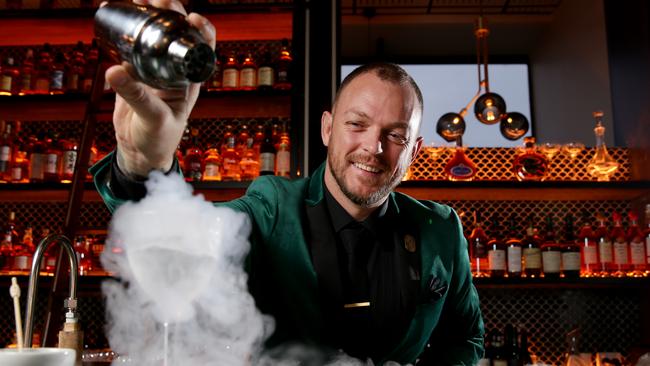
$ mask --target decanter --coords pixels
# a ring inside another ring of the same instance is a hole
[[[516,156],[513,165],[513,171],[516,177],[520,181],[541,181],[546,178],[548,171],[548,159],[543,155],[537,152],[535,144],[535,138],[530,136],[524,138],[524,142],[525,146],[522,153]]]
[[[476,166],[465,153],[465,149],[462,144],[462,137],[457,137],[455,150],[451,158],[447,163],[444,169],[448,179],[452,181],[472,181],[477,171]]]
[[[597,111],[592,114],[596,121],[596,127],[593,129],[596,137],[596,149],[594,154],[587,167],[588,173],[594,177],[599,181],[609,181],[611,177],[619,167],[619,165],[608,153],[604,140],[605,128],[602,124],[603,111]]]

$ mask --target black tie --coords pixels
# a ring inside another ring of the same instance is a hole
[[[369,282],[367,268],[370,249],[372,245],[370,232],[362,225],[358,223],[353,223],[342,229],[340,233],[342,243],[347,255],[347,269],[349,282],[348,289],[348,297],[347,301],[354,302],[364,302],[369,301]]]

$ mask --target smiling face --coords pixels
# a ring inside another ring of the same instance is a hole
[[[352,214],[349,208],[364,209],[378,207],[393,189],[398,185],[421,146],[422,138],[417,136],[422,113],[422,108],[411,85],[382,80],[373,70],[359,75],[344,87],[337,99],[332,113],[327,112],[323,113],[321,130],[323,142],[328,148],[327,168],[325,174],[325,184],[337,201]]]

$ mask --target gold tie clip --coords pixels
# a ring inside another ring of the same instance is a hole
[[[364,307],[368,307],[370,306],[370,302],[358,302],[356,303],[344,304],[344,308],[353,308]]]

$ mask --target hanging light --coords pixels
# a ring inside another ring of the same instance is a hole
[[[443,115],[438,121],[436,130],[440,136],[447,141],[455,141],[458,134],[462,135],[465,130],[465,123],[464,118],[470,106],[474,103],[474,112],[476,119],[482,123],[489,125],[501,123],[500,130],[503,136],[510,140],[516,140],[525,135],[529,127],[528,121],[523,114],[516,112],[506,113],[506,101],[498,94],[490,91],[488,71],[488,48],[487,37],[489,33],[486,21],[480,15],[476,21],[474,33],[476,38],[476,45],[478,80],[478,89],[472,100],[458,113],[449,112]]]

